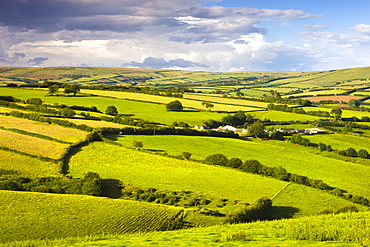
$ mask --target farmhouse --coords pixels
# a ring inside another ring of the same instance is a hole
[[[248,131],[245,129],[240,129],[233,126],[227,125],[225,126],[220,126],[216,129],[213,130],[217,131],[221,131],[222,132],[227,130],[231,131],[236,132],[246,133]]]
[[[193,128],[196,129],[204,129],[202,130],[206,129],[210,129],[211,128],[205,125],[197,125]]]
[[[301,133],[312,134],[310,135],[315,134],[324,134],[328,133],[326,131],[321,129],[315,128],[302,129],[296,130],[292,128],[286,129],[281,128],[279,129],[275,130],[280,132],[295,133]]]

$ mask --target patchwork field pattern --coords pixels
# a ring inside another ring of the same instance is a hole
[[[248,202],[253,202],[262,196],[271,196],[277,193],[286,183],[278,180],[245,173],[222,167],[212,166],[183,160],[179,160],[119,147],[104,143],[95,142],[85,147],[78,153],[71,158],[70,167],[70,174],[74,177],[81,177],[88,171],[93,171],[99,173],[103,179],[116,179],[128,184],[146,188],[150,187],[158,189],[175,191],[182,190],[188,190],[196,193],[207,194],[213,198],[224,198],[232,200],[242,200]]]
[[[57,164],[44,161],[34,158],[28,157],[15,153],[7,151],[0,150],[0,169],[13,170],[19,172],[23,176],[29,177],[46,176],[59,176],[58,166]]]
[[[3,130],[0,130],[0,146],[15,150],[29,154],[45,157],[53,159],[60,159],[65,152],[69,145],[55,142],[43,139],[33,137],[12,132]]]
[[[0,230],[1,242],[26,240],[31,239],[62,238],[67,236],[72,237],[101,234],[117,234],[163,230],[167,230],[178,216],[180,209],[138,202],[78,195],[65,195],[24,192],[0,191],[0,197],[2,202],[0,206],[1,213],[0,220],[1,227]]]
[[[16,129],[26,131],[32,133],[43,135],[59,140],[67,142],[74,143],[84,140],[88,132],[81,131],[76,129],[67,128],[60,126],[52,124],[43,123],[29,120],[12,117],[4,116],[0,116],[0,126],[9,129]]]

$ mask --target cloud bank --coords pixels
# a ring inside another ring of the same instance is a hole
[[[317,31],[331,27],[324,25],[305,26],[300,34],[302,45],[290,45],[283,41],[271,42],[266,41],[266,34],[270,31],[262,26],[262,21],[275,20],[283,22],[315,18],[321,16],[299,10],[259,9],[244,7],[235,8],[218,6],[221,1],[168,0],[55,0],[51,1],[39,0],[0,0],[0,66],[97,66],[155,68],[168,68],[215,71],[268,70],[307,70],[316,69],[315,64],[325,64],[323,56],[333,53],[333,49],[329,51],[324,49],[323,45],[330,41],[341,47],[346,43],[353,42],[354,46],[345,49],[363,49],[369,44],[358,40],[370,33],[369,25],[357,25],[351,29],[356,33],[351,37],[333,33]],[[319,50],[322,56],[316,55]]]

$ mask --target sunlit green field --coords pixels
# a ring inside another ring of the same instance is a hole
[[[3,147],[33,155],[45,157],[53,159],[60,159],[64,154],[69,146],[70,145],[34,137],[20,134],[10,131],[0,130],[0,146]]]
[[[166,230],[171,223],[171,218],[175,218],[180,209],[172,207],[149,204],[140,202],[79,195],[68,195],[48,194],[29,192],[0,191],[1,202],[0,207],[1,212],[0,219],[0,243],[11,241],[18,241],[32,239],[50,239],[101,234],[117,234]]]
[[[242,224],[214,226],[205,228],[198,228],[167,232],[153,232],[142,234],[138,234],[107,236],[96,236],[81,238],[51,241],[46,240],[21,243],[18,245],[10,245],[15,247],[22,246],[26,244],[36,246],[130,246],[149,246],[153,245],[162,246],[198,247],[219,246],[252,246],[261,247],[276,246],[293,247],[301,246],[318,247],[316,246],[342,247],[367,246],[370,242],[368,234],[369,226],[367,223],[370,219],[370,214],[367,212],[359,213],[348,213],[336,215],[326,215],[311,217],[273,221],[268,222],[264,221]]]
[[[253,116],[253,118],[254,118],[262,120],[268,119],[272,121],[312,121],[317,120],[323,118],[321,117],[313,116],[309,115],[297,114],[288,112],[276,111],[272,111],[274,110],[270,111],[263,111],[253,112],[249,114]]]
[[[299,145],[294,145],[288,142],[276,141],[246,141],[224,138],[180,136],[131,136],[127,135],[118,138],[118,141],[128,146],[135,139],[142,141],[145,149],[165,151],[172,155],[178,155],[185,151],[193,154],[192,158],[202,160],[210,154],[219,153],[223,153],[229,158],[233,157],[240,158],[244,161],[248,159],[255,159],[268,166],[282,166],[290,172],[322,180],[331,186],[346,190],[350,193],[361,195],[366,197],[370,197],[370,182],[364,174],[370,173],[370,166],[366,166],[347,162],[323,156],[317,149],[304,147]],[[364,162],[370,165],[370,161],[365,160]]]
[[[56,103],[70,105],[83,105],[88,107],[95,106],[103,113],[108,106],[113,105],[117,107],[119,114],[130,115],[134,117],[158,123],[167,124],[171,125],[175,121],[179,122],[182,121],[192,125],[202,124],[205,120],[212,119],[219,120],[228,114],[216,113],[207,111],[201,112],[192,111],[178,112],[172,112],[166,111],[165,105],[163,105],[126,100],[119,100],[111,98],[97,97],[54,97],[46,96],[46,91],[32,90],[18,89],[0,88],[0,95],[13,96],[20,99],[37,98],[41,98],[44,102],[51,103]],[[198,105],[202,105],[200,101]]]
[[[0,116],[0,126],[9,129],[14,129],[26,131],[32,133],[38,134],[50,137],[59,140],[67,142],[75,143],[83,140],[86,138],[87,132],[81,131],[76,129],[66,128],[61,126],[34,121],[12,117],[6,116]]]
[[[331,145],[333,149],[344,150],[351,147],[357,150],[362,149],[369,150],[370,152],[370,139],[366,137],[356,136],[358,135],[338,134],[332,134],[328,135],[318,135],[306,136],[311,142],[318,143],[324,143],[328,145]]]
[[[58,165],[50,162],[42,161],[38,159],[24,156],[19,154],[7,151],[0,150],[0,169],[12,170],[16,171],[20,174],[27,177],[48,176],[58,176],[59,172]]]
[[[120,99],[130,99],[144,101],[159,103],[163,104],[167,104],[175,100],[180,101],[184,107],[199,109],[205,109],[201,102],[197,101],[180,98],[175,98],[160,96],[146,94],[142,94],[126,92],[103,91],[91,90],[82,90],[83,93],[99,95],[104,96],[114,97]],[[251,111],[256,110],[256,108],[240,106],[227,105],[219,104],[215,103],[212,110],[217,111]]]
[[[232,200],[243,200],[249,202],[254,202],[263,195],[271,197],[279,191],[286,183],[278,180],[245,173],[222,167],[213,166],[182,160],[175,159],[123,148],[103,143],[96,142],[82,148],[82,150],[72,157],[69,165],[70,169],[70,174],[74,177],[80,177],[88,171],[93,171],[99,173],[103,179],[117,179],[129,184],[141,187],[149,187],[166,190],[187,190],[202,194],[207,194],[213,198],[224,198]],[[186,147],[182,151],[187,151]]]

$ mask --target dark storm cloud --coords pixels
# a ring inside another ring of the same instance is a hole
[[[126,63],[121,66],[124,67],[128,67],[126,66],[141,68],[152,68],[156,69],[165,68],[176,67],[183,68],[200,67],[204,67],[202,68],[209,67],[206,65],[192,62],[187,60],[181,59],[177,59],[166,61],[165,59],[161,58],[151,57],[147,57],[142,63],[131,61],[131,63]]]
[[[36,57],[38,58],[31,59],[27,62],[35,66],[41,65],[46,61],[50,59],[46,57]]]
[[[247,32],[260,31],[252,25],[259,22],[260,18],[276,18],[295,19],[317,17],[301,11],[291,10],[261,10],[243,7],[244,8],[229,8],[217,6],[209,7],[204,6],[193,0],[134,0],[109,0],[109,1],[97,0],[0,0],[0,26],[6,27],[13,32],[24,32],[30,30],[34,30],[40,33],[56,32],[66,30],[110,31],[122,33],[140,31],[148,29],[152,26],[175,27],[179,30],[188,32],[192,35],[205,32],[211,35],[213,34],[217,36],[217,32],[224,32],[231,33],[236,30]],[[225,29],[220,25],[207,26],[206,28],[192,25],[177,18],[188,16],[205,19],[212,19],[235,18],[239,20],[229,20],[235,25]],[[169,30],[163,29],[162,32],[165,33]]]

